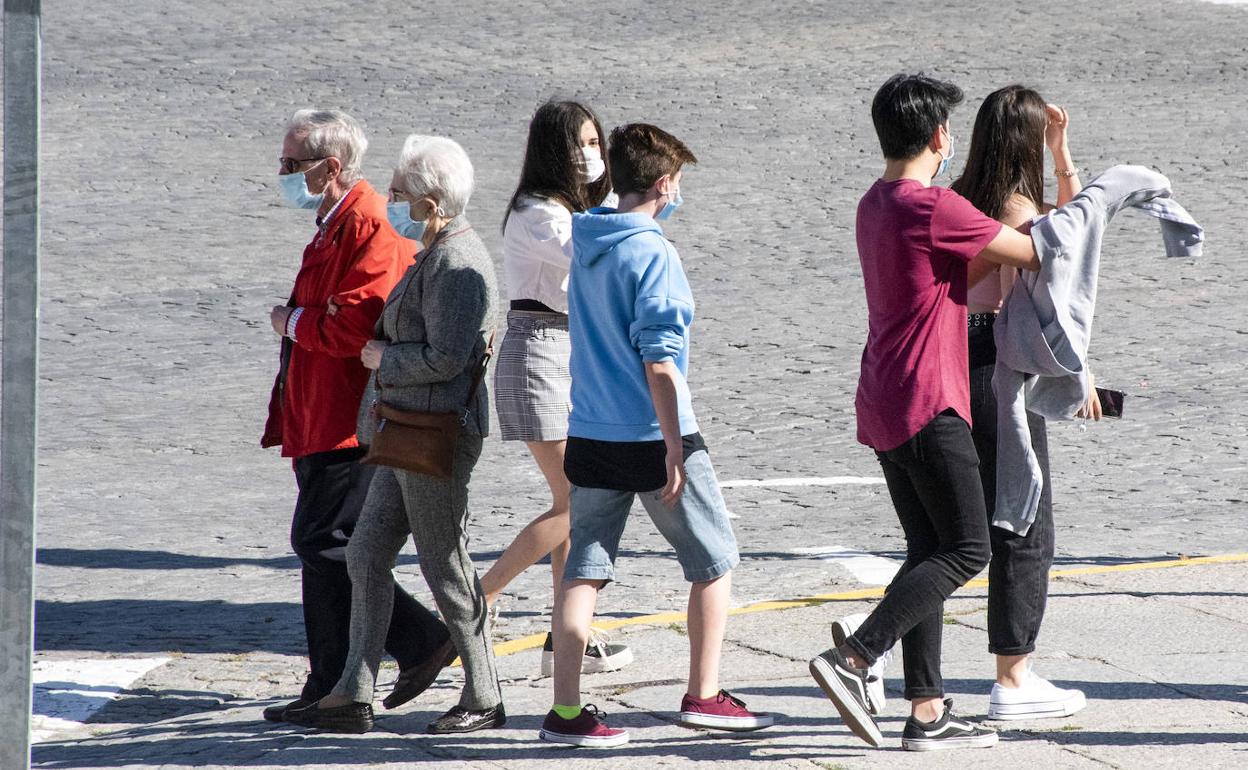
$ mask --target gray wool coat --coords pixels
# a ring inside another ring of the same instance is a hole
[[[434,412],[462,412],[477,364],[483,355],[494,326],[496,307],[496,280],[493,263],[484,244],[462,213],[445,226],[432,246],[417,255],[417,259],[391,291],[375,329],[375,338],[388,341],[375,380],[380,386],[380,401],[398,409]],[[485,436],[489,428],[488,378],[483,378],[473,400],[464,432]],[[368,409],[376,393],[371,380],[360,408],[359,427],[361,443],[370,440],[375,425]]]

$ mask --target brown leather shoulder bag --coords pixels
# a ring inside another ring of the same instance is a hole
[[[494,334],[491,334],[485,350],[475,369],[463,412],[430,412],[403,410],[387,405],[378,398],[371,407],[377,426],[362,463],[382,465],[444,479],[452,478],[456,439],[467,421],[478,389],[493,353]],[[378,395],[382,391],[374,375]]]
[[[485,350],[474,371],[474,375],[462,413],[452,412],[429,412],[402,410],[385,404],[380,400],[381,386],[374,372],[374,385],[377,396],[370,409],[376,425],[366,456],[360,462],[392,467],[443,479],[452,478],[456,442],[462,428],[467,422],[475,397],[493,352],[494,335],[492,332]],[[469,227],[438,239],[435,244],[462,234],[473,228]],[[423,268],[426,260],[422,259],[416,268],[418,272]],[[399,314],[406,295],[406,290],[400,300]]]

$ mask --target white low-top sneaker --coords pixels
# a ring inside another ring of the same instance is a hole
[[[1086,706],[1085,695],[1080,690],[1060,688],[1029,670],[1023,686],[1018,688],[1006,688],[995,682],[992,688],[987,718],[994,720],[1015,720],[1065,717],[1074,714]]]

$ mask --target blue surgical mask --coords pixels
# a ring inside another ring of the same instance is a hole
[[[324,198],[324,193],[314,195],[309,192],[306,181],[305,173],[301,171],[284,175],[279,175],[278,180],[281,192],[288,205],[302,209],[318,209]]]
[[[660,221],[669,219],[674,212],[683,203],[683,199],[678,188],[673,199],[669,200],[656,216],[655,219]]]
[[[410,204],[402,201],[396,201],[387,204],[387,219],[394,228],[401,236],[414,240],[419,240],[422,236],[426,226],[424,221],[417,222],[412,219],[410,213]]]
[[[942,159],[934,177],[938,177],[944,174],[947,170],[951,161],[955,154],[955,153],[951,137],[950,142],[949,154],[946,158],[942,153],[941,157]]]

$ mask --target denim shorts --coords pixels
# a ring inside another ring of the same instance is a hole
[[[716,476],[707,451],[697,451],[685,461],[686,484],[679,500],[672,509],[662,503],[659,490],[641,493],[574,486],[571,490],[571,547],[564,573],[564,580],[613,580],[615,559],[628,515],[635,497],[639,497],[645,509],[660,532],[673,548],[687,581],[696,583],[713,580],[729,572],[739,563],[738,549]]]

